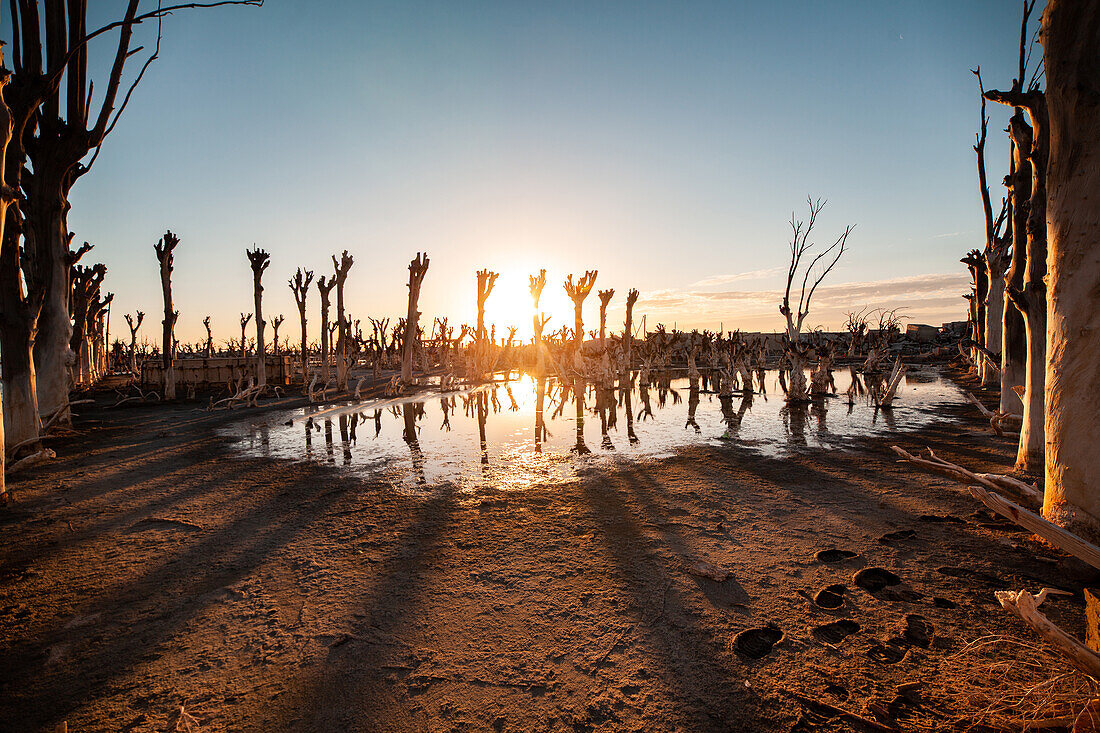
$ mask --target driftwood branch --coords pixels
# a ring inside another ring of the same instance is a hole
[[[1043,495],[1038,489],[1017,479],[997,474],[981,473],[974,473],[962,467],[939,458],[928,448],[928,457],[921,457],[910,454],[898,446],[891,446],[891,450],[900,456],[901,460],[968,485],[978,484],[992,490],[1007,490],[1016,493],[1027,500],[1038,505],[1042,505]]]
[[[992,510],[1007,518],[1095,568],[1100,569],[1100,548],[1056,525],[1035,513],[1028,510],[995,493],[989,491],[981,487],[974,486],[969,489],[971,494]]]
[[[998,591],[994,594],[1002,607],[1018,617],[1066,658],[1077,669],[1095,678],[1100,678],[1100,656],[1054,624],[1038,609],[1049,594],[1072,595],[1066,592],[1044,587],[1038,594],[1032,594],[1024,590],[1018,591]]]

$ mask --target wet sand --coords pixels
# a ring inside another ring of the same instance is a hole
[[[848,451],[809,451],[769,458],[735,444],[687,446],[671,457],[581,471],[576,480],[514,492],[443,484],[418,493],[396,491],[393,482],[325,465],[239,456],[225,426],[263,411],[206,413],[188,407],[151,405],[119,410],[85,409],[79,437],[58,445],[58,459],[10,482],[19,502],[0,512],[0,731],[45,731],[64,720],[75,731],[164,731],[181,704],[204,730],[432,731],[437,730],[596,731],[789,730],[809,725],[796,693],[870,716],[868,703],[889,704],[896,684],[929,679],[944,656],[985,633],[1029,635],[993,598],[994,589],[1078,588],[1096,580],[1090,570],[984,511],[954,483],[896,463],[887,446],[924,447],[975,470],[1004,471],[1015,455],[1014,441],[985,434],[974,407],[954,405],[919,433],[854,439]],[[1078,630],[1082,613],[1079,596],[1043,606],[1055,621]],[[938,700],[893,709],[900,730],[913,715],[951,715]],[[811,599],[832,584],[837,598],[821,596],[822,609]],[[846,730],[849,724],[835,720],[818,729]]]

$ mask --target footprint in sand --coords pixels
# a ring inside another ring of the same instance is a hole
[[[853,577],[853,582],[858,586],[871,593],[875,593],[882,590],[887,587],[897,585],[901,583],[901,578],[893,572],[877,567],[869,567],[858,571]]]
[[[926,618],[917,614],[908,614],[904,620],[904,625],[903,638],[911,644],[925,648],[930,646],[934,632],[934,628],[932,624],[928,622]]]
[[[905,656],[907,650],[900,646],[889,642],[885,644],[876,641],[868,650],[867,654],[871,659],[884,664],[894,664],[902,660]]]
[[[878,538],[878,542],[884,544],[912,539],[916,537],[916,532],[911,529],[906,529],[887,533]]]
[[[919,517],[919,521],[933,523],[942,523],[965,524],[967,520],[953,515],[942,515],[926,514]]]
[[[733,641],[736,650],[748,658],[759,659],[769,654],[775,644],[783,638],[783,633],[774,623],[763,627],[744,630],[735,636]]]
[[[841,619],[834,622],[814,627],[812,631],[813,636],[819,640],[825,642],[832,644],[838,644],[845,638],[850,635],[859,632],[861,628],[857,622],[849,619]]]
[[[821,589],[814,595],[813,600],[814,604],[820,608],[829,609],[835,609],[840,607],[844,604],[843,595],[846,590],[846,586],[839,584],[833,584]]]
[[[857,557],[857,553],[848,550],[834,549],[828,549],[817,552],[815,556],[816,560],[823,563],[836,563]]]

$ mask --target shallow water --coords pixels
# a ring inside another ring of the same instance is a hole
[[[471,490],[489,484],[502,489],[521,489],[537,483],[571,480],[580,472],[616,461],[641,460],[671,455],[677,448],[695,444],[736,444],[774,457],[806,450],[843,449],[856,437],[916,429],[938,417],[943,405],[965,401],[959,389],[932,368],[914,370],[907,375],[892,409],[879,411],[864,398],[849,406],[844,395],[850,381],[847,370],[835,372],[838,397],[825,397],[795,408],[785,404],[774,369],[766,374],[767,393],[721,398],[713,393],[690,391],[687,378],[672,380],[669,389],[632,390],[629,415],[619,393],[599,401],[593,389],[586,391],[581,418],[570,390],[551,379],[544,386],[543,430],[536,440],[538,384],[528,377],[467,392],[412,399],[387,399],[278,412],[228,426],[225,433],[238,439],[237,449],[250,456],[325,462],[411,488],[449,482]]]

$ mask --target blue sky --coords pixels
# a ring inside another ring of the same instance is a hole
[[[155,325],[160,305],[153,244],[167,227],[180,235],[174,283],[181,341],[198,339],[207,313],[221,339],[238,331],[237,314],[252,311],[250,273],[243,249],[256,243],[271,252],[264,312],[295,317],[287,280],[299,264],[327,273],[329,255],[348,248],[357,259],[348,282],[348,306],[355,316],[403,314],[408,261],[422,249],[433,258],[421,300],[423,314],[472,320],[476,270],[486,266],[503,272],[488,309],[496,322],[529,323],[526,274],[546,266],[551,281],[544,303],[556,326],[572,320],[559,284],[566,273],[599,268],[598,288],[615,287],[616,322],[628,287],[643,291],[637,312],[678,327],[779,328],[778,303],[792,211],[802,212],[807,194],[830,200],[819,222],[822,243],[856,222],[848,253],[831,276],[810,324],[838,325],[846,308],[900,303],[918,322],[963,319],[966,276],[958,259],[983,238],[972,148],[979,103],[971,68],[980,63],[987,86],[1008,85],[1014,73],[1020,7],[1011,2],[553,2],[365,2],[268,0],[263,7],[180,12],[165,21],[161,58],[151,67],[94,168],[74,187],[69,223],[78,240],[98,245],[88,257],[106,263],[116,305],[112,328],[122,331],[121,312],[143,309]],[[990,178],[999,181],[1007,156],[1003,111],[990,108]],[[312,291],[311,322],[318,324],[316,290]],[[595,321],[595,296],[585,318]]]

